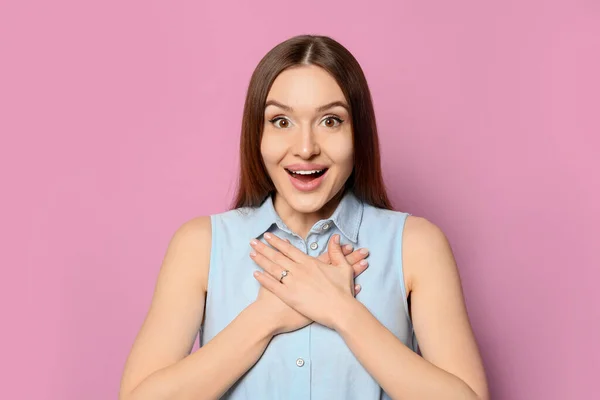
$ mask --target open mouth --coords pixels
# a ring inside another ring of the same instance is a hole
[[[299,170],[297,171],[293,171],[286,169],[287,173],[294,178],[304,183],[308,183],[322,176],[327,172],[328,168],[326,168],[319,170],[311,170],[303,171]]]

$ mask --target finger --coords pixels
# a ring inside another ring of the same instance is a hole
[[[268,246],[264,243],[256,239],[252,239],[250,244],[257,254],[261,254],[272,262],[279,265],[285,269],[293,269],[295,263],[283,254],[280,252]],[[278,239],[282,242],[284,240]],[[288,245],[293,247],[290,243]]]
[[[346,261],[351,265],[355,264],[364,259],[369,255],[369,251],[365,248],[361,248],[353,252],[349,255],[346,256]]]
[[[340,242],[340,234],[333,234],[329,241],[327,250],[333,265],[345,265],[346,261],[341,249]]]
[[[349,264],[354,264],[348,260],[348,255],[353,253],[352,252],[353,248],[352,245],[348,244],[344,246],[343,245],[342,250],[343,254],[346,256],[346,260],[347,260]],[[322,262],[328,264],[330,263],[330,259],[329,254],[328,252],[325,252],[320,255],[317,259]],[[355,263],[361,259],[356,256],[351,259],[356,259]]]
[[[281,299],[284,300],[286,293],[285,291],[286,289],[285,285],[280,284],[279,281],[274,278],[268,274],[258,271],[254,271],[253,275],[258,282],[264,287],[271,292]]]
[[[356,284],[354,287],[354,291],[355,297],[361,290],[361,286],[360,284]]]
[[[255,251],[250,252],[250,256],[255,262],[258,265],[271,276],[274,278],[279,279],[284,268],[281,266],[275,263],[260,253]]]
[[[267,242],[272,246],[291,260],[298,263],[305,260],[308,256],[291,244],[292,243],[287,242],[273,234],[269,233],[265,233],[264,236]]]
[[[346,256],[352,253],[353,248],[352,245],[348,244],[343,246],[342,247],[342,251],[344,255],[345,256]]]
[[[354,274],[355,279],[357,277],[368,268],[368,261],[366,260],[362,260],[357,263],[353,264],[352,267]]]

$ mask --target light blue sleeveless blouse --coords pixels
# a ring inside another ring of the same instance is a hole
[[[341,234],[341,244],[353,244],[355,249],[365,247],[369,249],[369,268],[355,279],[362,287],[357,297],[379,321],[407,346],[417,353],[418,347],[408,312],[402,265],[402,235],[408,213],[380,209],[361,202],[351,193],[347,193],[331,217],[314,224],[306,240],[293,233],[276,214],[271,196],[259,207],[238,209],[211,216],[212,228],[212,242],[207,296],[205,308],[205,318],[200,333],[200,344],[205,344],[220,332],[245,308],[256,299],[260,285],[251,273],[260,268],[248,255],[251,249],[249,242],[253,237],[262,241],[264,232],[270,232],[280,237],[289,239],[291,243],[309,255],[316,257],[325,251],[331,234]],[[390,398],[357,360],[338,333],[317,323],[313,323],[296,331],[275,336],[257,363],[230,388],[222,398],[268,400],[273,399],[356,400],[386,399]]]

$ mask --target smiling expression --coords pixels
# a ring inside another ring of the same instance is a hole
[[[341,89],[333,77],[322,68],[312,65],[303,65],[284,70],[274,81],[267,98],[264,117],[264,126],[261,144],[261,152],[266,169],[277,191],[276,204],[288,209],[303,213],[315,213],[324,208],[331,199],[340,192],[353,169],[353,135],[349,106]]]

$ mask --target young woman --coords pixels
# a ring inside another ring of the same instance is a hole
[[[425,219],[392,210],[382,180],[376,123],[370,93],[363,73],[356,59],[340,44],[328,37],[307,35],[291,38],[272,49],[259,63],[249,83],[242,124],[240,181],[234,209],[224,213],[195,219],[184,224],[173,236],[163,263],[150,310],[128,357],[121,384],[120,399],[356,399],[488,399],[488,392],[484,370],[465,307],[460,280],[450,247],[442,231]],[[200,330],[201,348],[190,355],[194,339]]]

